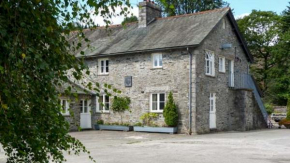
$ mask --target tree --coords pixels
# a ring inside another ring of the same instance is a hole
[[[228,3],[222,0],[157,0],[156,2],[161,6],[163,10],[165,15],[170,16],[171,16],[194,13],[202,11],[210,10],[218,8],[221,8],[229,5]]]
[[[170,92],[168,96],[168,99],[165,106],[163,111],[163,115],[165,119],[165,123],[169,126],[172,127],[176,127],[178,124],[178,114],[177,107],[174,101],[172,92]]]
[[[113,100],[112,106],[111,107],[114,112],[122,113],[127,110],[129,110],[130,105],[131,101],[129,97],[119,97],[115,96]],[[123,123],[122,120],[122,114],[121,117],[121,124]]]
[[[82,46],[80,42],[74,42],[70,44],[66,39],[70,33],[74,28],[74,22],[84,23],[91,27],[96,25],[90,17],[93,16],[88,12],[94,9],[94,13],[104,17],[106,22],[113,15],[116,7],[120,7],[123,9],[120,14],[126,14],[126,6],[130,3],[126,0],[108,0],[98,1],[90,0],[80,3],[76,0],[34,0],[30,1],[22,0],[10,0],[8,1],[0,1],[0,49],[1,53],[0,58],[0,142],[3,146],[6,154],[8,157],[7,162],[62,162],[65,160],[63,156],[63,151],[70,151],[77,155],[80,151],[88,152],[82,143],[68,134],[69,123],[67,123],[61,113],[61,108],[58,97],[59,93],[57,87],[68,81],[67,71],[72,69],[74,78],[81,79],[83,75],[82,71],[87,69],[83,61],[70,54]],[[80,37],[76,40],[87,40],[81,29],[75,37]],[[92,82],[87,87],[92,89]]]
[[[125,17],[121,24],[123,25],[129,23],[138,21],[138,18],[136,16],[133,16],[129,17]]]
[[[241,19],[237,20],[239,28],[247,42],[249,48],[254,57],[255,63],[252,65],[251,70],[253,74],[260,84],[263,92],[266,93],[267,89],[268,89],[270,80],[269,73],[270,69],[278,62],[275,62],[273,55],[275,48],[278,43],[279,39],[278,39],[280,27],[280,21],[281,17],[275,13],[270,11],[261,11],[253,10],[251,14]]]

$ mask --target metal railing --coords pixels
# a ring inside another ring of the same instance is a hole
[[[265,107],[261,98],[261,93],[259,91],[259,87],[258,89],[255,81],[253,77],[249,74],[241,74],[235,73],[235,89],[249,89],[253,90],[254,96],[262,113],[265,120],[268,126],[272,124],[269,124],[268,116],[268,112],[267,114]]]

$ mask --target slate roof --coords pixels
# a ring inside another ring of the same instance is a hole
[[[230,8],[221,8],[223,9],[218,9],[190,14],[176,16],[163,18],[158,18],[146,27],[138,28],[138,22],[128,24],[125,28],[120,25],[110,26],[109,30],[105,28],[98,28],[94,30],[86,30],[85,34],[91,42],[89,47],[84,46],[75,54],[79,57],[83,56],[80,53],[81,50],[85,52],[85,57],[101,56],[132,53],[169,49],[174,49],[188,47],[194,47],[199,45],[226,14],[230,14],[229,18],[234,20],[233,25],[236,25],[235,21],[233,18]],[[252,58],[245,44],[244,50],[247,54],[250,62]],[[243,37],[239,41],[244,42]],[[237,34],[240,34],[237,28]],[[74,37],[71,37],[71,42]],[[241,35],[237,36],[241,38]]]

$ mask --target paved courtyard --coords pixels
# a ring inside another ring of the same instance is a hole
[[[268,129],[266,130],[261,130],[245,132],[228,132],[203,135],[173,135],[165,134],[128,132],[108,131],[94,131],[72,132],[71,135],[81,140],[91,152],[92,156],[100,163],[290,163],[290,130],[284,129]],[[86,163],[90,162],[86,154],[82,154],[79,156],[73,156],[65,155],[69,163]],[[4,162],[4,159],[0,160],[0,162]]]

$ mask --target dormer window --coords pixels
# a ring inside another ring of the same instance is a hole
[[[107,58],[102,58],[104,59],[99,59],[99,64],[98,62],[99,66],[98,65],[99,68],[99,74],[109,74],[109,59]]]
[[[158,53],[156,53],[152,54],[152,56],[153,68],[162,68],[163,65],[162,60],[162,54]]]

